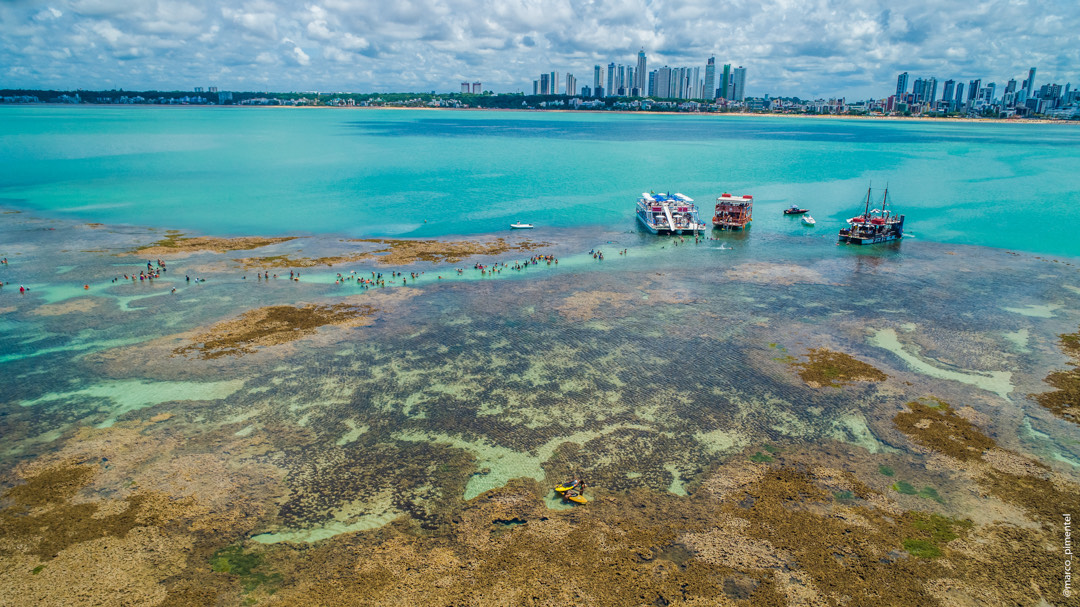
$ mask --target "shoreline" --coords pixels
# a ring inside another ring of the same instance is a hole
[[[88,102],[76,104],[40,103],[0,103],[0,107],[68,107],[121,108],[135,107],[150,108],[254,109],[303,110],[323,109],[330,110],[395,110],[491,112],[586,114],[651,115],[674,116],[691,116],[783,118],[904,122],[965,123],[980,124],[1031,124],[1080,125],[1080,120],[1012,118],[933,117],[836,114],[810,114],[763,112],[690,112],[666,111],[574,109],[558,108],[522,108],[436,107],[374,106],[332,106],[238,105],[150,104],[104,104]]]

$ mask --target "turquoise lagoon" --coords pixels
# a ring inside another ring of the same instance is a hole
[[[821,232],[833,230],[861,206],[867,187],[889,188],[897,210],[908,215],[908,231],[920,239],[1068,255],[1080,254],[1069,221],[1080,207],[1075,168],[1080,165],[1080,129],[1068,124],[955,123],[774,117],[396,110],[43,107],[0,107],[0,156],[6,165],[0,176],[0,203],[50,216],[116,224],[151,225],[216,234],[338,233],[353,236],[431,237],[500,231],[517,219],[557,228],[633,229],[632,205],[640,191],[682,191],[705,207],[723,191],[756,196],[755,232],[801,233],[803,227],[780,216],[779,209],[793,203],[811,208]]]
[[[1080,460],[1077,428],[1040,408],[1026,395],[1047,390],[1042,378],[1066,363],[1056,337],[1080,326],[1080,258],[1075,239],[1080,132],[1072,126],[553,113],[199,108],[0,108],[0,255],[11,261],[0,272],[0,459],[3,469],[80,448],[80,427],[119,432],[151,417],[185,438],[184,452],[224,453],[234,464],[276,470],[278,493],[264,497],[269,517],[248,531],[259,541],[313,541],[406,518],[432,530],[448,523],[455,504],[521,477],[551,482],[570,469],[586,475],[597,490],[616,494],[634,489],[684,495],[711,469],[746,450],[832,441],[915,467],[926,459],[895,433],[890,420],[905,402],[929,396],[974,408],[998,442],[1075,477]],[[398,267],[362,262],[302,270],[302,281],[258,280],[234,258],[288,254],[313,257],[375,248],[344,237],[460,237],[542,241],[561,263],[482,276],[472,264],[522,261],[527,252]],[[379,310],[371,326],[324,328],[306,339],[219,361],[180,356],[174,351],[207,326],[261,306],[366,301]],[[631,208],[639,191],[681,190],[709,210],[711,198],[725,191],[756,196],[754,227],[699,242],[653,237],[636,230]],[[145,260],[123,253],[159,239],[166,228],[211,235],[302,235],[306,237],[254,252],[206,253],[168,259],[169,272],[153,284],[113,279],[145,268]],[[837,247],[835,230],[860,207],[868,185],[889,186],[914,238],[875,248]],[[797,380],[789,363],[816,346],[846,352],[887,372],[888,382],[816,390]],[[425,272],[418,282],[373,291],[335,283],[338,272]],[[793,202],[811,208],[818,226],[809,229],[779,212]],[[505,229],[515,219],[540,226],[525,235]],[[944,476],[935,479],[948,503],[959,497]]]

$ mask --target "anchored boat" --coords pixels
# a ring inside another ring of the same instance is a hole
[[[653,234],[680,234],[700,231],[706,228],[705,224],[700,221],[697,208],[692,199],[680,193],[671,194],[643,193],[638,200],[637,209],[637,217],[641,224]]]
[[[883,197],[881,208],[870,209],[871,190],[869,189],[866,197],[864,214],[847,220],[849,228],[842,228],[839,232],[839,242],[859,245],[879,243],[902,239],[903,235],[903,227],[905,216],[893,214],[888,207],[888,189],[886,188]]]
[[[753,197],[751,195],[735,196],[724,192],[717,200],[713,220],[714,227],[720,229],[744,229],[752,220]]]

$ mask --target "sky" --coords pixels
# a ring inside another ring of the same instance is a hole
[[[747,68],[746,95],[859,98],[884,97],[894,92],[899,72],[944,79],[996,81],[1000,89],[1009,78],[1024,79],[1030,66],[1039,68],[1035,84],[1080,82],[1080,3],[1075,0],[579,0],[189,0],[0,0],[0,88],[190,90],[197,86],[243,91],[456,92],[462,81],[481,81],[485,90],[529,93],[540,72],[574,73],[580,85],[591,84],[593,64],[635,64],[638,49],[645,49],[649,67],[704,66],[707,58]]]

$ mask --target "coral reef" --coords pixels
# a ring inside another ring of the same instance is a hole
[[[839,387],[843,384],[858,381],[879,382],[887,379],[887,375],[874,367],[845,353],[832,351],[825,348],[810,349],[806,355],[810,359],[806,362],[792,362],[792,365],[800,369],[798,373],[799,377],[810,386],[816,388],[825,386],[832,387]]]
[[[236,318],[219,323],[191,339],[194,343],[174,350],[175,354],[185,355],[192,353],[202,359],[210,359],[254,353],[257,348],[290,342],[314,333],[318,328],[329,325],[353,327],[372,324],[371,316],[378,310],[369,305],[333,304],[322,305],[310,304],[302,307],[290,306],[271,306],[248,311]]]

